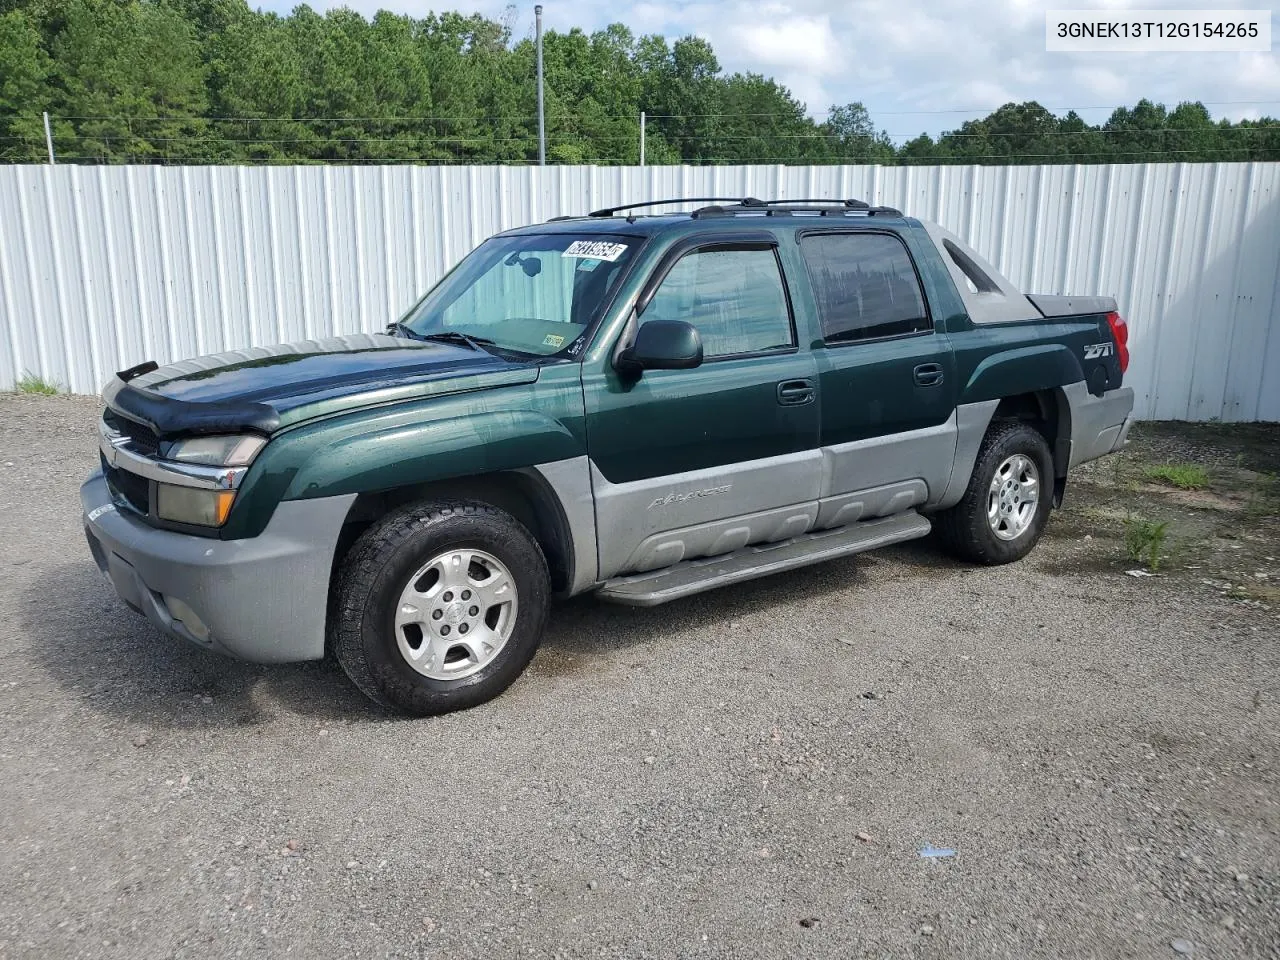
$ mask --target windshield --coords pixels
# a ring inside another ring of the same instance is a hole
[[[496,348],[545,357],[567,349],[598,318],[641,240],[615,235],[558,233],[490,238],[470,254],[401,320],[413,334],[426,335],[453,332],[490,340]]]

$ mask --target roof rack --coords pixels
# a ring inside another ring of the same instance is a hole
[[[592,210],[586,216],[592,218],[607,218],[624,211],[668,205],[701,203],[710,205],[694,209],[689,215],[694,219],[717,216],[732,216],[740,214],[750,214],[772,216],[788,216],[794,214],[816,214],[822,216],[841,216],[852,213],[870,216],[903,216],[900,210],[886,206],[873,206],[860,199],[786,199],[762,200],[752,197],[697,197],[645,201]],[[575,214],[552,217],[552,221],[579,219]],[[634,219],[633,213],[627,219]]]
[[[772,216],[790,216],[796,214],[826,216],[845,216],[849,214],[857,214],[865,216],[878,216],[901,217],[903,212],[895,208],[884,206],[872,206],[864,201],[853,199],[837,200],[825,199],[785,200],[757,201],[752,204],[741,204],[730,206],[715,205],[696,209],[690,214],[694,219],[745,214]]]
[[[870,205],[866,202],[858,199],[806,198],[808,199],[781,199],[764,201],[765,205],[770,206],[789,204],[841,205],[847,208],[859,209],[863,210],[870,209]]]
[[[588,217],[609,217],[621,211],[650,207],[686,203],[732,203],[744,207],[753,207],[757,208],[765,206],[765,202],[751,197],[699,197],[697,198],[680,198],[633,203],[595,210],[589,213]]]

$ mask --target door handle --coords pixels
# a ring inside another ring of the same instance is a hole
[[[929,386],[941,384],[944,380],[944,374],[942,365],[937,363],[926,363],[918,365],[914,368],[914,379],[916,384],[922,386]]]
[[[777,400],[780,405],[801,405],[813,402],[816,395],[813,381],[808,379],[797,379],[779,382],[777,386]]]

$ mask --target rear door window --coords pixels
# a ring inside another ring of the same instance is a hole
[[[812,234],[801,238],[801,248],[816,299],[825,341],[833,344],[916,334],[931,331],[932,327],[923,293],[911,259],[903,242],[897,236],[874,233],[846,233],[842,234]]]

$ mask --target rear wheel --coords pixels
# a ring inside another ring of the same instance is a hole
[[[936,515],[933,528],[939,541],[953,555],[975,562],[990,565],[1013,562],[1025,556],[1038,542],[1050,515],[1053,484],[1053,464],[1048,444],[1041,432],[1025,421],[1003,420],[992,424],[980,448],[966,492],[955,506]]]
[[[382,519],[357,540],[341,566],[331,627],[333,652],[358,689],[380,703],[418,715],[437,714],[478,705],[502,693],[523,671],[537,650],[546,620],[550,593],[546,560],[530,532],[510,515],[486,504],[460,501],[436,501],[409,506]]]

